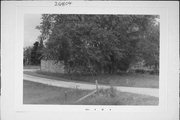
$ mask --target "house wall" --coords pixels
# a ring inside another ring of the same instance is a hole
[[[59,62],[57,63],[53,60],[41,60],[41,71],[47,72],[58,73],[63,73],[66,71],[64,69],[64,65],[63,64]]]

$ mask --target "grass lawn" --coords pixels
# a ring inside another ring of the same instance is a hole
[[[117,92],[117,95],[115,97],[111,97],[100,94],[101,95],[95,95],[97,94],[88,97],[88,98],[85,99],[79,102],[79,104],[86,105],[158,105],[159,101],[159,99],[158,98],[149,96],[136,94],[132,93],[122,92]]]
[[[74,103],[75,101],[91,92],[92,91],[82,90],[77,90],[77,91],[74,89],[62,88],[54,87],[38,83],[26,81],[24,79],[23,94],[23,103],[26,104],[63,104],[82,105],[158,105],[158,98],[154,97],[129,93],[121,92],[117,92],[115,97],[106,96],[102,94],[99,94],[102,92],[100,91],[98,95],[96,94],[92,95],[77,103]],[[67,99],[65,99],[65,91],[67,91]],[[107,91],[106,94],[108,93]]]
[[[23,103],[26,104],[71,104],[80,98],[84,96],[90,92],[92,91],[82,90],[70,89],[66,88],[62,88],[54,87],[38,83],[27,81],[24,80],[23,85]],[[65,98],[65,92],[67,92],[67,98]]]
[[[40,69],[40,66],[32,65],[27,65],[22,67],[25,69]]]
[[[159,88],[159,77],[158,75],[142,74],[135,74],[130,73],[116,74],[111,75],[107,74],[103,74],[94,76],[86,75],[79,75],[75,74],[70,76],[71,75],[66,74],[56,73],[43,72],[39,70],[35,72],[25,71],[24,73],[35,76],[41,77],[58,80],[63,80],[67,81],[68,80],[72,80],[76,82],[84,82],[95,83],[95,79],[96,81],[97,79],[99,84],[104,84],[118,86],[122,86],[137,87],[154,88]]]

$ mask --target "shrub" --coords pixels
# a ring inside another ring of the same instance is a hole
[[[141,73],[142,74],[146,72],[145,70],[141,69],[137,69],[136,68],[135,73]]]
[[[99,91],[99,95],[113,98],[117,96],[117,90],[112,86],[108,89],[100,89]]]
[[[153,70],[149,72],[151,75],[159,74],[159,70]]]
[[[86,99],[86,103],[90,104],[99,105],[118,105],[122,104],[120,100],[119,99],[117,92],[117,90],[112,86],[108,89],[99,89],[99,90],[98,94],[96,94],[92,95],[89,99]],[[83,102],[82,103],[83,105]]]

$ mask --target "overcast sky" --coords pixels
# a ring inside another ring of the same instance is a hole
[[[40,24],[41,20],[41,15],[39,14],[28,14],[24,15],[24,47],[31,46],[32,46],[35,41],[37,41],[37,38],[40,34],[39,30],[35,29],[36,26]]]

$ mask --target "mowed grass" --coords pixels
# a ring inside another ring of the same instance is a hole
[[[40,69],[40,66],[32,65],[27,65],[22,67],[25,69]]]
[[[86,95],[90,93],[92,91],[82,90],[78,90],[66,88],[60,88],[46,85],[38,83],[27,81],[24,80],[23,93],[23,103],[26,104],[40,104],[53,105],[51,104],[58,105],[103,105],[158,105],[158,98],[144,95],[141,95],[130,93],[116,91],[116,95],[114,97],[105,95],[106,94],[110,94],[107,92],[101,94],[101,89],[99,93],[100,94],[95,94],[86,98],[83,100],[77,103],[75,103],[77,100]],[[67,97],[65,100],[65,90],[67,93]]]
[[[98,95],[97,94],[90,96],[87,98],[79,102],[79,104],[86,105],[158,105],[159,101],[160,100],[156,97],[153,97],[149,96],[136,94],[132,93],[122,92],[117,92],[115,97],[113,97],[107,96],[102,94]]]
[[[43,72],[39,70],[35,72],[26,71],[23,73],[27,74],[40,77],[52,79],[59,80],[67,81],[82,82],[95,83],[95,80],[98,80],[98,83],[101,84],[117,86],[121,86],[136,87],[153,88],[159,88],[159,77],[158,75],[142,74],[131,73],[115,74],[103,74],[94,76],[90,75],[86,75],[72,74],[73,75],[57,73]]]
[[[26,104],[74,104],[75,101],[92,91],[84,90],[74,89],[66,88],[62,88],[51,86],[46,85],[38,83],[27,81],[24,80],[23,83],[23,103]],[[67,97],[65,97],[65,92],[67,93]]]

